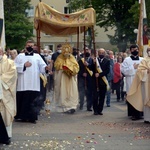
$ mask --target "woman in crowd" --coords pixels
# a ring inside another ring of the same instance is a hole
[[[114,87],[115,88],[117,97],[117,101],[120,101],[120,98],[124,99],[122,93],[121,89],[121,85],[123,80],[123,76],[121,72],[121,68],[120,70],[121,66],[122,61],[123,63],[123,57],[122,56],[118,56],[117,59],[117,61],[114,65],[113,72],[114,70],[114,75],[113,79]]]

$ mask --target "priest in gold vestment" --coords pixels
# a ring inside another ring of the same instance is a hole
[[[143,59],[139,65],[135,76],[133,80],[132,84],[128,93],[127,94],[127,100],[135,109],[139,111],[143,111],[144,113],[144,122],[146,123],[150,123],[150,46],[149,48],[148,46],[147,51],[148,56],[147,56]]]
[[[7,144],[11,143],[10,142],[10,137],[12,137],[12,124],[14,117],[16,114],[16,89],[17,73],[16,68],[13,61],[9,59],[8,59],[6,55],[5,56],[3,50],[0,46],[0,143]],[[7,128],[7,132],[6,130]]]
[[[77,78],[77,74],[79,70],[79,66],[76,60],[72,54],[72,47],[68,44],[66,44],[62,46],[62,52],[57,58],[54,64],[55,69],[54,84],[54,94],[56,106],[57,108],[61,108],[62,111],[65,112],[73,114],[75,111],[77,107],[78,103],[78,97]]]

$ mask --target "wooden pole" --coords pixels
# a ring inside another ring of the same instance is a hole
[[[92,29],[92,33],[93,45],[94,55],[96,59],[97,56],[95,44],[95,37],[94,30],[94,26],[92,26],[91,29]],[[97,91],[99,91],[98,80],[97,76],[96,78],[96,85]],[[97,73],[97,64],[95,62],[95,68]]]
[[[36,30],[37,37],[37,41],[38,53],[40,54],[41,47],[40,44],[40,37],[41,39],[40,32],[40,23],[38,19],[37,23],[38,21],[38,26]],[[38,7],[38,16],[40,16],[39,9]],[[40,1],[41,3],[41,0]]]
[[[86,56],[85,58],[86,50],[86,44],[85,41],[86,43],[85,38],[86,30],[85,29],[85,25],[84,28],[84,63],[86,60]],[[87,82],[86,84],[87,80],[86,82],[86,76],[85,78],[85,91],[87,88]],[[86,72],[86,66],[85,68],[85,74]]]
[[[40,41],[40,37],[41,39],[40,34],[40,28],[39,28],[36,30],[37,34],[37,42],[38,52],[40,55],[40,48],[41,50]]]
[[[79,51],[79,27],[77,27],[77,48]]]
[[[80,57],[80,53],[79,46],[79,27],[77,27],[77,61]]]

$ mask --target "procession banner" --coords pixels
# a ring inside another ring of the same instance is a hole
[[[139,1],[140,5],[140,15],[138,29],[137,39],[137,43],[139,47],[140,56],[145,56],[147,55],[146,51],[149,43],[149,34],[148,36],[149,32],[149,29],[147,23],[147,18],[146,11],[145,0],[141,0]]]

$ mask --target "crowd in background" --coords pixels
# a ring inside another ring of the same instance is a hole
[[[107,76],[107,79],[111,88],[106,92],[106,106],[109,107],[110,107],[111,98],[111,94],[114,93],[116,94],[116,101],[124,101],[126,96],[126,92],[125,77],[121,72],[120,70],[120,66],[124,59],[128,56],[130,56],[130,51],[129,49],[125,52],[114,52],[111,50],[105,50],[105,57],[110,60],[110,70]],[[53,76],[54,70],[53,61],[54,63],[56,59],[60,52],[61,53],[58,48],[61,48],[61,44],[59,44],[57,48],[54,52],[46,47],[45,49],[41,49],[40,55],[43,57],[45,62],[49,65],[53,66],[53,67],[50,72],[46,74],[47,78],[47,82],[46,88],[47,92],[49,92],[54,89],[54,80]],[[81,59],[81,57],[82,59],[88,50],[89,52],[89,56],[92,60],[95,56],[94,57],[95,53],[92,49],[89,49],[86,45],[85,52],[82,48],[82,50],[79,50],[74,47],[72,53],[78,62],[80,63]],[[80,90],[79,91],[79,98],[81,106],[80,104],[79,108],[81,109],[86,95],[84,81],[82,81],[79,77],[78,79],[78,86]],[[15,60],[15,59],[19,53],[24,53],[24,50],[20,51],[13,49],[14,50],[7,49],[6,54],[7,55],[9,59]],[[37,47],[35,43],[33,47],[35,51],[36,53],[37,51]],[[92,103],[90,107],[88,106],[87,110],[91,110]],[[96,51],[96,55],[98,56],[98,48]],[[80,77],[80,72],[84,67],[81,70],[81,66],[80,68],[79,75]],[[90,84],[90,81],[88,81],[87,84]],[[92,87],[91,84],[90,87]]]

